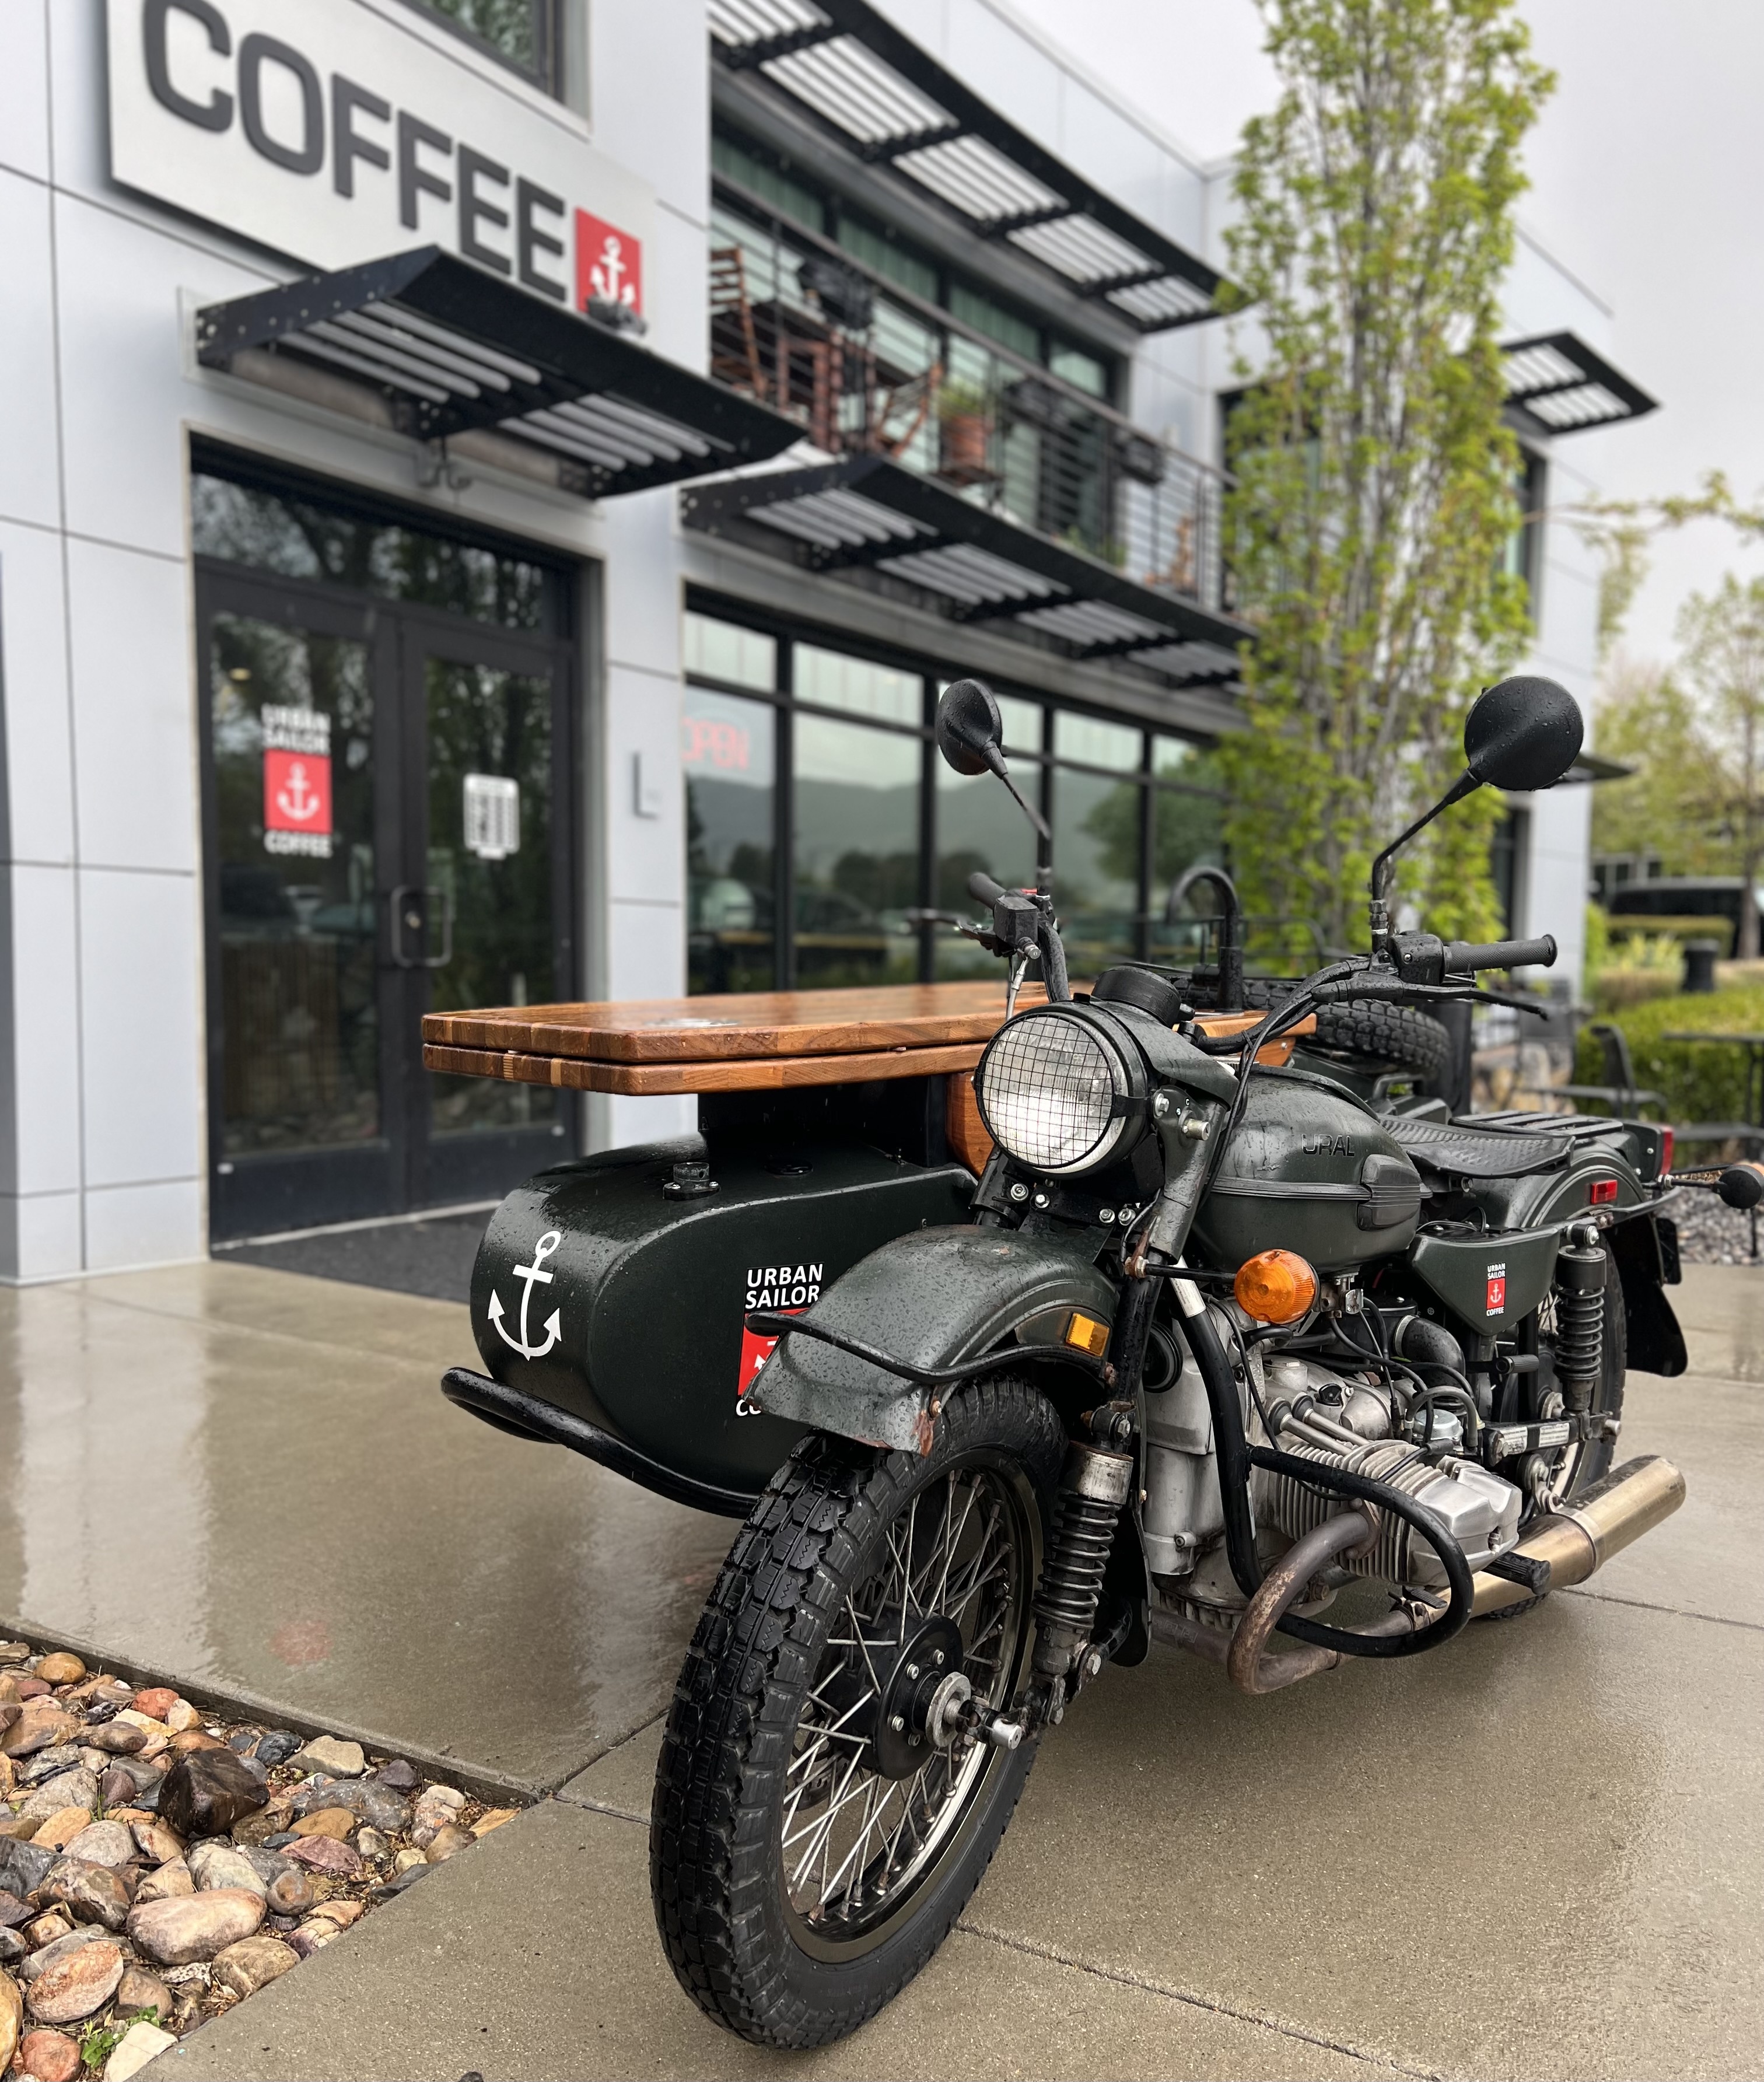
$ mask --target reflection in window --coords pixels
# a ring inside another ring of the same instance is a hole
[[[1139,772],[1141,765],[1143,735],[1137,729],[1070,711],[1060,710],[1055,713],[1054,745],[1055,757],[1120,772]]]
[[[688,891],[688,988],[693,993],[769,989],[775,982],[775,716],[768,705],[690,687],[686,689],[681,754],[685,782]]]
[[[1071,972],[1076,977],[1092,978],[1111,961],[1133,958],[1138,950],[1143,786],[1136,778],[1118,780],[1063,769],[1055,773],[1055,891]]]
[[[777,685],[777,639],[762,632],[689,612],[684,617],[683,655],[686,672],[768,691]]]
[[[968,894],[968,877],[981,870],[1008,887],[1031,886],[1035,876],[1035,836],[1017,805],[992,775],[960,776],[939,758],[937,762],[937,853],[933,908],[979,921],[987,908]],[[945,922],[937,926],[933,940],[935,976],[938,979],[966,978],[992,979],[1004,973],[1000,959],[955,934]],[[1031,801],[1035,799],[1036,771],[1031,767],[1017,779]],[[1017,702],[1011,706],[1025,710],[1031,705]]]
[[[1194,891],[1173,925],[1166,922],[1168,897],[1177,879],[1193,866],[1223,865],[1222,804],[1218,797],[1178,789],[1154,789],[1151,793],[1152,859],[1149,904],[1151,959],[1187,966],[1212,955],[1211,920],[1217,908],[1216,893],[1205,887]]]
[[[918,936],[904,914],[918,904],[920,797],[923,740],[800,714],[794,719],[794,799],[795,939],[797,980],[803,988],[913,981],[918,974]]]
[[[419,5],[448,20],[512,67],[552,93],[559,90],[558,0],[419,0]]]
[[[921,725],[924,681],[920,675],[882,666],[862,659],[799,643],[794,647],[793,689],[797,700],[841,710],[854,714],[915,727]]]
[[[390,599],[419,603],[507,628],[541,632],[549,630],[553,619],[549,573],[537,563],[296,496],[264,490],[208,474],[198,474],[192,488],[195,552],[292,578],[326,582]]]

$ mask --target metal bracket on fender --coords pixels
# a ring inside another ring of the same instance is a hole
[[[1062,1346],[1006,1344],[1019,1327],[1063,1306],[1111,1323],[1117,1307],[1114,1287],[1084,1253],[1061,1242],[964,1226],[909,1233],[874,1251],[826,1291],[811,1310],[777,1327],[809,1331],[809,1335],[784,1335],[754,1380],[751,1393],[763,1412],[874,1445],[922,1454],[931,1452],[942,1399],[962,1382],[1010,1362],[1055,1357],[1090,1372],[1101,1371],[1094,1357]]]

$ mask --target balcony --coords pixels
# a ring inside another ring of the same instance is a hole
[[[794,420],[829,458],[881,457],[938,483],[983,511],[1099,561],[1131,583],[1215,613],[1225,606],[1221,542],[1222,474],[1135,427],[1097,393],[1107,380],[1102,365],[1076,352],[1066,357],[1071,376],[1021,355],[768,206],[764,198],[719,175],[715,183],[710,244],[711,373],[722,382]]]

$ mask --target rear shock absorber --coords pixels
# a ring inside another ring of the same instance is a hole
[[[1555,1366],[1557,1384],[1568,1410],[1577,1412],[1589,1410],[1597,1395],[1602,1366],[1608,1259],[1595,1228],[1585,1224],[1572,1230],[1556,1260],[1555,1296],[1556,1304]]]
[[[1033,1607],[1038,1626],[1034,1668],[1047,1682],[1048,1717],[1057,1722],[1063,1715],[1068,1678],[1088,1646],[1117,1524],[1134,1482],[1136,1462],[1133,1454],[1072,1441],[1068,1449],[1055,1509],[1053,1527]]]

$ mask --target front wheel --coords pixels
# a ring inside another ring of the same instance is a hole
[[[1049,1402],[1025,1382],[978,1384],[948,1401],[928,1456],[865,1451],[822,1436],[806,1440],[771,1483],[736,1539],[696,1631],[671,1709],[655,1787],[650,1833],[651,1894],[663,1941],[680,1984],[705,2012],[756,2044],[803,2048],[841,2037],[865,2021],[926,1964],[979,1882],[1013,1810],[1034,1756],[1032,1743],[1007,1753],[949,1733],[948,1680],[996,1709],[1008,1705],[1025,1673],[1043,1534],[1065,1448],[1063,1427]]]

